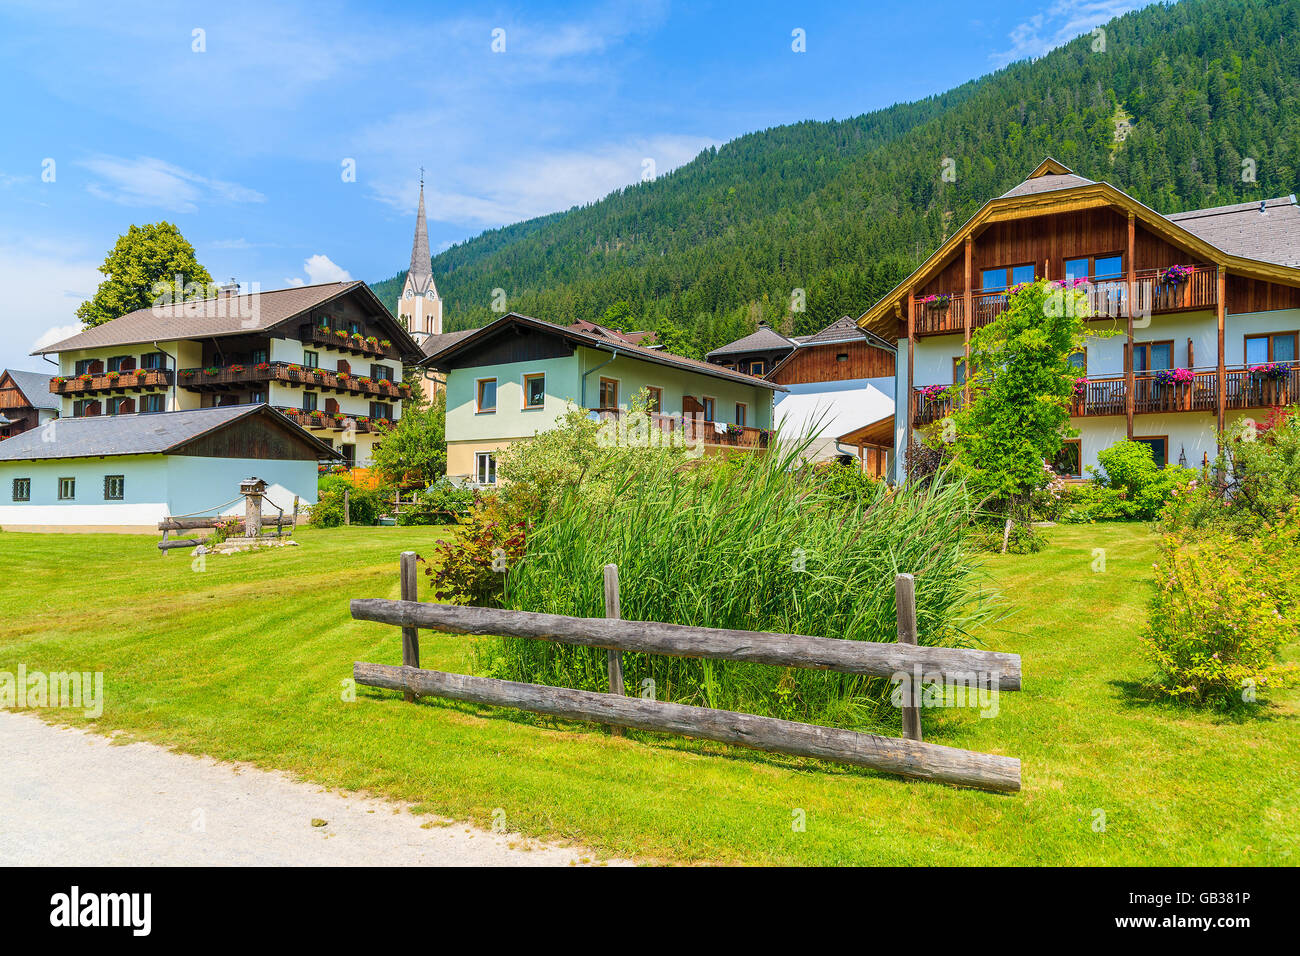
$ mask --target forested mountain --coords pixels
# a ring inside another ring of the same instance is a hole
[[[619,190],[596,203],[484,233],[435,256],[432,267],[445,303],[448,330],[479,326],[492,319],[491,289],[505,289],[509,309],[560,323],[589,318],[625,329],[655,329],[672,350],[697,355],[752,330],[760,317],[798,334],[811,332],[842,314],[859,315],[984,203],[1021,181],[1045,156],[1052,155],[1083,176],[1112,183],[1161,212],[1290,194],[1300,179],[1300,4],[1292,0],[1187,0],[1127,14],[1106,25],[1104,52],[1086,35],[1036,61],[1017,63],[939,96],[842,121],[806,122],[754,133],[702,154],[660,179]],[[374,286],[381,298],[395,306],[405,272]],[[791,313],[792,289],[806,290],[806,311]],[[1255,160],[1255,181],[1243,181],[1243,159]],[[941,176],[946,157],[954,160],[955,182]],[[1121,142],[1115,130],[1131,123]]]

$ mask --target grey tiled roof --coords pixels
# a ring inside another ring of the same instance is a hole
[[[303,441],[316,447],[323,457],[338,457],[332,449],[265,404],[240,405],[148,414],[113,415],[57,419],[45,426],[34,428],[0,442],[0,461],[54,459],[164,453],[197,437],[253,414],[273,415],[302,436]]]
[[[364,282],[353,280],[259,292],[255,303],[252,294],[184,302],[178,304],[137,310],[38,350],[34,354],[122,345],[134,345],[162,341],[232,335],[265,330],[343,294],[360,288],[372,295]],[[401,343],[402,351],[415,351],[412,341],[393,319],[395,343]],[[376,300],[376,313],[388,311]]]
[[[859,328],[855,320],[847,316],[843,316],[812,335],[803,338],[800,342],[800,346],[806,346],[856,340],[866,338],[866,333]]]
[[[1091,180],[1072,174],[1047,174],[1038,177],[1026,180],[1004,194],[1001,198],[1005,198],[1039,193],[1094,184]]]
[[[475,329],[457,331],[425,336],[421,344],[425,357],[430,356],[448,347],[476,331]]]
[[[1190,211],[1168,215],[1169,220],[1227,253],[1255,260],[1300,268],[1300,210],[1294,196],[1266,200],[1265,212],[1261,212],[1259,201]]]
[[[34,408],[38,408],[58,410],[60,406],[59,400],[50,390],[50,378],[55,373],[52,368],[50,373],[35,372],[12,369],[4,370],[14,381]]]
[[[767,326],[763,326],[750,334],[709,352],[706,357],[793,348],[796,343]]]

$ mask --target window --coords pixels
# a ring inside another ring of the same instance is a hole
[[[79,375],[91,373],[91,366],[97,360],[87,359],[76,360],[74,374]]]
[[[370,369],[370,377],[375,380],[384,380],[393,381],[393,371],[391,366],[376,364],[371,364]]]
[[[347,330],[350,335],[361,334],[361,327],[359,322],[355,321],[349,321],[347,324]]]
[[[249,403],[256,404],[260,404],[266,402],[266,392],[259,390],[251,390],[249,394]]]
[[[849,358],[849,353],[836,353],[836,362],[847,362]]]
[[[161,394],[149,394],[141,397],[141,413],[158,413],[164,411],[164,396]]]
[[[59,500],[71,500],[75,498],[75,478],[69,477],[58,478],[58,496]]]
[[[341,443],[339,449],[340,453],[342,454],[347,465],[350,467],[354,466],[356,461],[355,444],[349,443]]]
[[[134,370],[135,361],[132,355],[110,357],[107,361],[107,370],[120,372]]]
[[[1065,264],[1065,280],[1090,279],[1117,279],[1123,276],[1122,261],[1122,255],[1108,255],[1090,258],[1089,257],[1067,260]]]
[[[1001,291],[1018,284],[1034,281],[1034,264],[1028,264],[981,270],[981,290],[986,291]]]
[[[765,374],[765,362],[761,360],[757,360],[749,362],[748,373],[752,375],[759,376]]]
[[[532,409],[544,407],[545,402],[545,377],[544,372],[524,375],[524,407]]]
[[[166,356],[161,352],[153,352],[143,354],[140,359],[140,369],[161,370],[166,368]]]
[[[302,397],[302,411],[314,411],[318,409],[318,393],[308,391],[304,391]]]
[[[494,453],[480,452],[476,454],[476,479],[479,484],[496,484],[496,462]]]
[[[319,368],[319,353],[315,351],[304,350],[303,355],[303,365],[308,368]]]
[[[711,397],[705,396],[702,399],[703,416],[705,421],[715,421],[715,399]]]
[[[476,409],[478,413],[495,413],[497,401],[497,383],[496,378],[491,379],[481,379],[477,381],[477,388]]]
[[[123,475],[109,475],[104,477],[104,500],[124,500],[124,486],[125,480]]]
[[[254,365],[269,361],[269,354],[268,350],[264,348],[250,350],[248,358],[248,364]]]
[[[390,420],[392,419],[392,405],[388,403],[375,402],[373,401],[369,403],[370,413],[370,417],[375,418]]]
[[[1068,357],[1069,364],[1073,367],[1086,375],[1087,367],[1087,355],[1086,350],[1080,349],[1070,353]]]
[[[1134,351],[1133,366],[1135,371],[1151,371],[1173,368],[1173,340],[1162,342],[1134,343]]]
[[[23,502],[30,501],[31,478],[14,478],[12,485],[12,500],[16,502]]]
[[[958,356],[953,359],[953,381],[954,385],[961,386],[965,384],[966,379],[965,356]]]
[[[1081,456],[1081,440],[1066,440],[1057,454],[1052,464],[1052,468],[1055,473],[1065,477],[1082,477]]]
[[[1147,444],[1151,447],[1155,463],[1158,468],[1163,468],[1168,462],[1167,452],[1168,448],[1168,436],[1135,436],[1134,440]]]
[[[602,377],[599,381],[599,408],[606,409],[617,409],[619,405],[619,381]]]
[[[746,419],[747,407],[745,403],[736,403],[735,410],[735,423],[739,426],[744,427],[747,423]]]
[[[1245,337],[1245,359],[1247,366],[1272,362],[1294,362],[1297,357],[1297,332],[1287,332]]]
[[[129,414],[134,412],[134,399],[123,397],[113,397],[108,399],[107,406],[107,413],[110,415]]]
[[[647,387],[648,397],[648,411],[652,414],[661,414],[663,406],[663,391],[661,387]]]

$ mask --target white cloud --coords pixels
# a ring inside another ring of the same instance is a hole
[[[161,207],[173,212],[195,212],[200,201],[245,203],[265,201],[265,197],[255,190],[230,182],[208,178],[154,157],[138,157],[134,159],[101,155],[78,163],[101,178],[88,184],[88,191],[100,198],[125,205]]]
[[[488,162],[460,170],[461,180],[441,188],[426,180],[426,204],[429,217],[437,221],[476,226],[499,226],[595,201],[615,190],[641,181],[646,159],[652,161],[655,176],[662,176],[696,156],[700,151],[718,142],[706,137],[665,135],[632,142],[605,144],[586,151],[566,150],[535,154],[526,158],[512,157],[500,165]],[[378,181],[371,187],[374,197],[406,215],[417,205],[418,180],[410,177],[402,181]]]
[[[313,285],[332,282],[344,282],[353,280],[350,273],[335,263],[327,256],[323,254],[315,254],[305,260],[303,268],[307,276],[305,280],[299,277],[288,277],[285,281],[290,286]]]
[[[1106,22],[1125,13],[1148,5],[1153,0],[1058,0],[1046,12],[1036,14],[1013,28],[1009,35],[1012,46],[1008,49],[991,54],[989,58],[1000,66],[1017,60],[1039,57]]]
[[[0,366],[43,371],[46,363],[26,353],[82,330],[74,312],[80,303],[92,295],[103,277],[92,260],[68,254],[66,244],[30,239],[20,245],[0,244],[0,287],[6,288],[6,307],[0,311]]]

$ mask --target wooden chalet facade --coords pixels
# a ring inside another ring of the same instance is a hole
[[[59,417],[59,402],[49,393],[49,378],[43,373],[6,369],[0,371],[0,439],[10,438]]]
[[[353,464],[368,464],[373,446],[386,423],[397,420],[410,389],[403,383],[404,369],[424,356],[409,334],[363,282],[352,281],[216,298],[140,310],[87,330],[41,350],[59,356],[60,374],[48,379],[48,390],[60,400],[62,418],[139,414],[265,403],[322,439]]]
[[[860,327],[899,341],[895,443],[904,448],[913,431],[943,419],[968,394],[940,395],[941,387],[962,385],[972,332],[993,320],[1007,304],[1007,290],[1022,282],[1044,279],[1078,283],[1091,308],[1090,328],[1118,331],[1113,337],[1092,336],[1072,360],[1079,368],[1079,387],[1071,423],[1079,432],[1056,465],[1062,474],[1080,477],[1102,449],[1125,437],[1149,442],[1159,462],[1199,463],[1215,454],[1218,432],[1239,419],[1266,416],[1272,407],[1300,401],[1300,212],[1294,196],[1169,215],[1158,214],[1107,183],[1086,180],[1049,158],[1020,185],[986,204],[911,275],[860,318]]]

